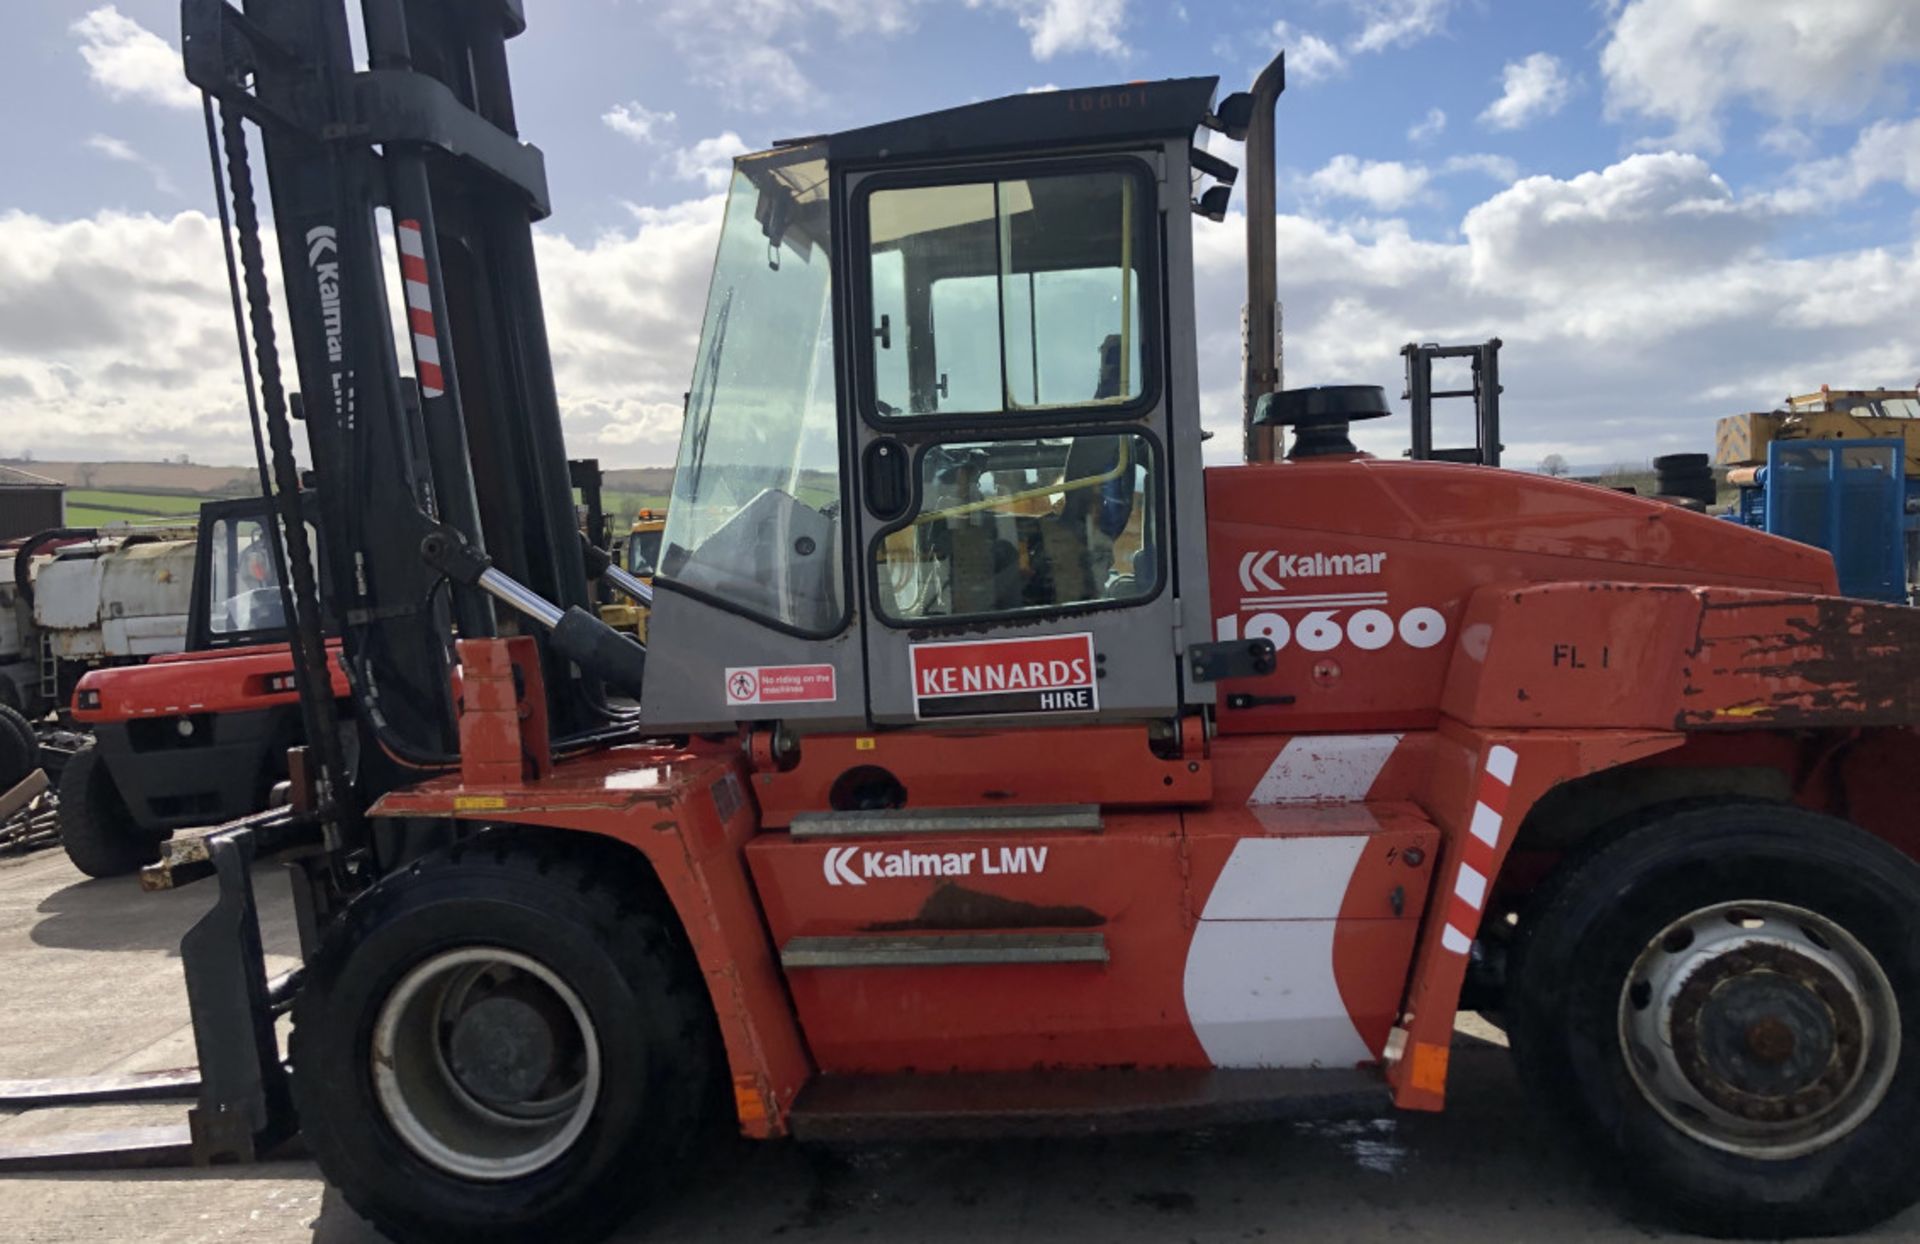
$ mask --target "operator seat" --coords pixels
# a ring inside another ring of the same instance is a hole
[[[1058,515],[1042,525],[1042,546],[1054,581],[1054,601],[1086,601],[1105,597],[1114,569],[1114,542],[1125,530],[1132,515],[1136,486],[1134,464],[1123,433],[1104,433],[1075,437],[1068,450],[1063,473],[1064,484],[1110,476],[1099,483],[1068,490]],[[1092,400],[1101,401],[1120,396],[1119,358],[1121,346],[1120,334],[1109,334],[1099,347],[1099,372]],[[1132,579],[1124,575],[1115,585]]]

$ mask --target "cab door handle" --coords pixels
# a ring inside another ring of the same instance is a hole
[[[909,453],[906,447],[896,440],[886,438],[871,443],[864,452],[863,467],[865,500],[869,512],[882,521],[891,521],[902,516],[910,505],[912,491],[909,470]]]

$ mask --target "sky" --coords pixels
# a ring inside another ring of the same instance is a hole
[[[1554,452],[1579,465],[1637,464],[1660,452],[1711,448],[1713,419],[1820,387],[1912,386],[1920,377],[1920,6],[1908,0],[841,0],[526,0],[529,31],[508,44],[522,136],[545,150],[555,214],[537,227],[537,249],[570,452],[614,467],[671,464],[718,232],[729,157],[782,139],[1029,90],[1213,73],[1240,90],[1276,48],[1288,51],[1289,87],[1279,106],[1279,257],[1287,383],[1378,383],[1400,394],[1404,342],[1500,339],[1508,463],[1527,466]],[[245,463],[252,459],[197,96],[180,75],[175,0],[16,5],[0,55],[0,168],[0,451],[0,455]],[[1237,453],[1239,318],[1244,288],[1244,218],[1238,197],[1226,223],[1195,222],[1203,413],[1214,461]],[[1390,454],[1407,443],[1404,415],[1363,429],[1362,446]]]

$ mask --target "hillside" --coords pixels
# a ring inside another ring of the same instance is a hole
[[[169,462],[90,462],[5,459],[3,463],[58,480],[73,488],[145,493],[162,493],[197,496],[239,496],[257,493],[257,475],[254,467],[198,465]]]
[[[610,469],[603,472],[603,491],[662,496],[670,494],[674,473],[673,467],[643,467],[639,468]]]

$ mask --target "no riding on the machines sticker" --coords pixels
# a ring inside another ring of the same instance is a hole
[[[911,647],[915,710],[920,719],[1038,713],[1085,713],[1098,709],[1096,660],[1091,632],[1028,638],[916,644]]]

